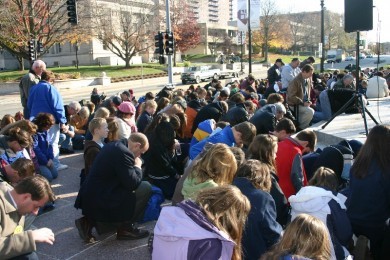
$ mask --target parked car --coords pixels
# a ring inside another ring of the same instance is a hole
[[[347,56],[345,59],[345,61],[351,61],[356,59],[352,56]]]
[[[365,57],[368,58],[373,58],[373,55],[371,54],[369,54]]]
[[[367,56],[363,53],[360,53],[359,55],[359,59],[365,59],[366,57]]]

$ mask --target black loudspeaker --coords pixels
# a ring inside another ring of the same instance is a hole
[[[373,0],[345,0],[345,18],[344,25],[345,32],[366,31],[373,29]]]

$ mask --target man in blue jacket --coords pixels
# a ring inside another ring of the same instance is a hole
[[[214,144],[219,143],[224,143],[230,147],[234,146],[238,147],[242,147],[244,145],[248,146],[252,141],[256,134],[256,127],[251,123],[247,122],[243,122],[233,127],[227,126],[222,130],[217,133],[206,138],[201,141],[190,147],[190,154],[189,156],[192,161],[202,150],[206,143],[210,143]]]
[[[60,133],[60,129],[67,127],[66,125],[67,121],[65,116],[65,112],[62,98],[60,94],[54,86],[49,83],[55,78],[52,72],[44,71],[41,76],[41,81],[37,84],[32,87],[30,91],[29,96],[27,103],[27,106],[30,112],[30,120],[33,120],[38,114],[43,112],[52,114],[55,119],[55,124],[50,128],[49,132],[49,136],[53,149],[54,154],[54,158],[53,162],[57,170],[62,170],[68,168],[68,166],[60,163],[59,160],[59,148],[58,146]]]

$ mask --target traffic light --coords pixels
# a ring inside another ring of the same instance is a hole
[[[73,25],[77,25],[78,21],[77,16],[77,7],[76,0],[67,0],[67,14],[69,18],[68,17],[68,22],[72,24]]]
[[[167,32],[165,35],[165,53],[168,55],[173,55],[174,53],[174,37],[172,32]]]
[[[161,55],[160,57],[159,55],[159,64],[164,65],[162,64],[166,64],[166,57]]]
[[[155,35],[155,46],[156,48],[154,53],[157,54],[162,55],[164,54],[163,37],[162,33],[160,32],[159,31],[157,35]]]
[[[35,60],[35,40],[29,40],[28,43],[28,49],[30,60],[33,61]]]
[[[37,44],[37,53],[43,53],[44,52],[43,43],[40,41],[38,41]]]

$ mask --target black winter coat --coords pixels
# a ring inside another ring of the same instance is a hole
[[[267,134],[271,131],[274,131],[276,124],[276,118],[270,106],[267,106],[255,112],[255,114],[250,118],[249,122],[256,126],[257,134]]]
[[[142,170],[134,166],[134,156],[122,142],[113,142],[105,145],[97,156],[87,177],[80,190],[75,203],[75,208],[82,208],[82,214],[95,221],[116,223],[119,222],[130,221],[133,217],[136,199],[135,192],[142,180]]]
[[[208,119],[213,119],[217,122],[218,122],[224,113],[223,109],[220,102],[216,102],[209,104],[199,110],[194,120],[191,132],[193,134],[197,128],[199,124],[200,123]]]

